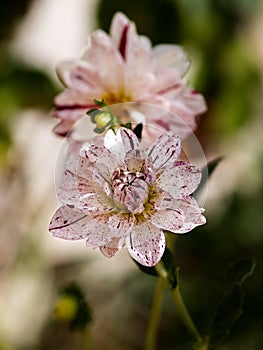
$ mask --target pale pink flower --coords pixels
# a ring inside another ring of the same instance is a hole
[[[190,163],[178,160],[181,150],[180,138],[173,136],[172,132],[168,132],[159,137],[156,141],[146,148],[141,146],[136,136],[130,129],[118,128],[116,135],[111,129],[103,136],[97,136],[81,147],[79,154],[71,154],[65,168],[63,181],[58,191],[58,198],[63,205],[57,210],[51,221],[49,229],[54,236],[69,240],[85,239],[88,247],[100,248],[101,252],[107,257],[111,257],[120,249],[127,247],[131,256],[141,264],[148,266],[153,266],[161,259],[165,248],[165,239],[164,230],[180,234],[190,231],[195,227],[205,223],[205,219],[202,214],[203,209],[198,207],[196,200],[191,196],[200,182],[201,176],[200,170]]]
[[[108,105],[127,102],[150,103],[171,112],[165,119],[160,117],[160,113],[147,117],[145,123],[156,127],[170,130],[184,138],[190,131],[195,129],[196,125],[195,117],[207,110],[203,96],[187,85],[189,83],[183,78],[190,65],[182,48],[176,45],[159,45],[152,47],[150,40],[146,37],[137,35],[135,24],[122,13],[118,13],[114,16],[111,26],[109,35],[101,30],[97,30],[91,34],[89,43],[80,58],[72,62],[65,62],[59,65],[57,69],[58,76],[66,89],[55,98],[55,109],[52,115],[61,121],[55,128],[55,133],[62,135],[66,135],[76,121],[84,117],[87,110],[94,107],[94,99],[104,99]],[[181,120],[186,123],[177,122]],[[132,113],[130,117],[133,121]]]

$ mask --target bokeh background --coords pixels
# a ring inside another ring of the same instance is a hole
[[[257,264],[254,274],[246,281],[243,314],[217,349],[224,350],[261,350],[263,342],[263,300],[262,296],[263,250],[263,94],[262,88],[263,66],[263,3],[259,0],[154,0],[150,1],[92,0],[18,0],[11,2],[1,2],[0,9],[0,227],[0,350],[63,349],[85,349],[108,350],[138,350],[143,348],[155,279],[140,272],[124,250],[110,261],[95,251],[86,249],[84,242],[65,242],[51,237],[47,229],[51,217],[57,205],[53,180],[56,160],[62,141],[51,132],[55,122],[50,116],[54,97],[62,88],[55,75],[55,65],[60,61],[78,56],[90,32],[99,27],[108,31],[112,15],[117,11],[122,11],[137,24],[138,33],[148,35],[154,43],[176,43],[184,46],[192,62],[188,77],[192,85],[206,96],[209,111],[199,118],[199,126],[196,132],[208,160],[220,156],[224,157],[210,179],[206,206],[207,225],[177,239],[176,262],[180,267],[182,289],[187,304],[200,329],[204,332],[212,308],[213,290],[223,277],[225,268],[231,261],[254,256]],[[57,322],[53,311],[62,289],[73,280],[79,285],[93,312],[93,320],[84,333],[70,330],[67,323]],[[165,293],[158,338],[158,349],[188,349],[191,340],[177,317],[170,294]]]

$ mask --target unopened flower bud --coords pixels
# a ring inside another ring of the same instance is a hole
[[[110,113],[106,112],[103,112],[96,114],[95,118],[95,122],[96,124],[98,129],[105,129],[110,123],[112,118],[111,117]]]
[[[57,320],[62,321],[70,321],[74,319],[78,310],[78,303],[75,297],[71,296],[64,295],[59,298],[55,306],[54,311],[54,315]]]

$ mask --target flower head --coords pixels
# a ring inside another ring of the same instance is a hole
[[[88,247],[99,248],[104,255],[110,257],[123,247],[127,247],[131,256],[140,263],[146,266],[153,266],[160,260],[164,252],[165,246],[164,230],[180,234],[190,231],[195,227],[205,223],[205,219],[195,200],[191,195],[199,184],[201,177],[201,171],[190,163],[178,160],[181,150],[180,138],[175,136],[170,132],[165,133],[149,146],[143,149],[136,136],[129,128],[119,128],[115,134],[111,129],[106,134],[94,137],[90,142],[83,145],[78,154],[74,153],[68,161],[64,173],[64,177],[58,192],[58,198],[63,204],[56,212],[51,221],[49,229],[54,236],[70,240],[85,239]]]
[[[76,121],[84,117],[87,110],[94,107],[94,99],[104,99],[108,105],[127,102],[150,103],[158,106],[174,114],[187,124],[180,123],[170,114],[165,121],[158,115],[153,115],[145,121],[146,123],[169,130],[184,137],[196,127],[195,116],[203,113],[206,109],[205,102],[201,94],[189,87],[183,77],[189,67],[189,63],[182,48],[175,45],[158,45],[152,48],[150,40],[146,37],[137,35],[135,24],[122,13],[117,13],[113,19],[109,35],[101,30],[97,30],[91,34],[89,44],[80,58],[73,62],[65,62],[59,65],[57,71],[59,77],[66,89],[55,98],[55,109],[52,115],[61,121],[55,128],[56,134],[66,135],[72,127]]]

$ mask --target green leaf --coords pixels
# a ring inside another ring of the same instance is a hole
[[[209,336],[210,334],[210,344],[213,346],[218,344],[225,336],[229,334],[230,330],[241,314],[243,305],[244,295],[243,284],[248,277],[253,274],[255,266],[255,262],[254,258],[250,258],[241,260],[235,263],[231,263],[228,268],[226,274],[224,281],[218,289],[216,295],[216,301],[214,311],[212,315],[208,331]]]
[[[128,122],[124,124],[120,123],[122,124],[120,124],[121,126],[126,128],[132,130],[132,126],[131,122]]]
[[[201,180],[197,188],[193,194],[194,196],[197,195],[204,186],[209,179],[209,178],[212,174],[218,165],[222,160],[225,157],[221,156],[209,162],[202,170],[202,175]]]
[[[138,124],[137,124],[133,130],[133,131],[139,140],[141,140],[142,136],[143,125],[144,124],[140,123]]]
[[[100,110],[96,108],[91,108],[93,109],[89,109],[86,113],[86,114],[91,116],[92,117],[96,116],[98,114],[102,112]]]
[[[106,107],[107,105],[104,99],[100,100],[94,99],[94,103],[99,106],[102,107]]]

